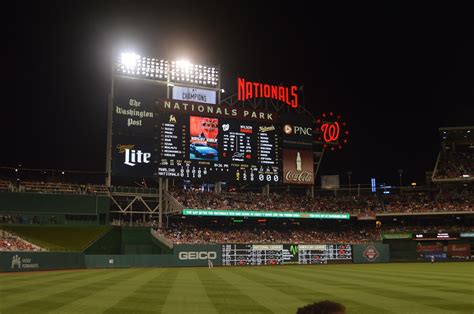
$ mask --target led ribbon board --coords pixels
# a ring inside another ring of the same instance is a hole
[[[185,209],[182,211],[182,215],[189,216],[210,216],[233,217],[252,217],[261,218],[300,218],[323,219],[350,219],[350,215],[347,213],[321,213],[299,212],[276,212],[254,211],[223,210],[214,210],[192,209]]]

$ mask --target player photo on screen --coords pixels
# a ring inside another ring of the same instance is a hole
[[[190,160],[203,160],[218,161],[218,142],[217,138],[219,129],[218,120],[217,118],[202,117],[196,116],[190,116]]]

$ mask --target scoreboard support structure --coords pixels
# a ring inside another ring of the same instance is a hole
[[[168,192],[169,178],[173,177],[164,170],[157,170],[158,167],[153,168],[153,176],[149,175],[152,173],[148,167],[147,173],[139,172],[133,172],[140,166],[134,164],[129,167],[130,172],[117,172],[117,151],[121,145],[125,147],[130,144],[136,144],[135,148],[128,148],[128,152],[120,152],[121,156],[130,156],[130,162],[126,158],[120,162],[130,166],[129,162],[134,163],[136,157],[138,164],[143,155],[148,155],[157,156],[155,162],[166,159],[167,157],[159,156],[159,151],[141,148],[150,146],[152,136],[149,130],[159,130],[158,123],[166,124],[165,128],[173,124],[181,127],[183,125],[176,123],[177,119],[181,124],[179,113],[184,115],[183,111],[176,112],[170,111],[166,112],[170,120],[155,122],[157,113],[144,104],[151,103],[150,98],[152,93],[154,103],[157,104],[156,99],[167,98],[182,99],[172,97],[175,90],[179,88],[200,89],[216,92],[213,104],[216,108],[222,105],[222,110],[226,110],[225,108],[236,108],[235,110],[240,112],[244,109],[254,109],[254,113],[266,111],[276,112],[280,116],[295,114],[303,116],[309,121],[310,118],[315,124],[315,117],[302,105],[292,108],[285,103],[271,98],[255,98],[244,101],[240,101],[237,95],[231,95],[221,99],[222,94],[220,74],[220,66],[212,67],[212,74],[201,74],[207,77],[203,82],[195,80],[188,80],[187,76],[189,71],[200,71],[207,68],[208,73],[210,72],[211,67],[192,65],[191,70],[186,68],[186,81],[183,73],[179,74],[180,68],[177,62],[141,57],[135,55],[133,65],[127,65],[123,59],[119,62],[114,62],[111,69],[111,79],[110,92],[108,100],[107,142],[106,157],[106,171],[105,183],[109,191],[109,195],[115,208],[111,212],[126,214],[157,215],[159,228],[163,227],[164,222],[167,215],[175,214],[180,212],[182,205],[177,202]],[[256,152],[252,150],[252,154],[245,155],[245,158],[258,158],[254,156],[262,156],[262,152],[271,155],[270,158],[275,156],[275,166],[270,166],[271,171],[267,170],[265,178],[270,177],[275,179],[260,180],[262,185],[262,195],[270,196],[270,185],[268,182],[278,182],[278,184],[288,181],[282,181],[283,173],[278,162],[282,162],[282,156],[274,153],[276,144],[270,141],[280,141],[280,133],[273,138],[267,135],[263,140],[258,136],[258,141],[262,141],[266,147],[271,147],[266,151],[262,148],[256,148],[261,150]],[[245,142],[247,138],[245,126],[251,130],[258,130],[258,127],[262,127],[262,134],[272,134],[267,132],[281,127],[282,120],[261,122],[266,118],[257,117],[261,119],[256,122],[249,120],[242,122],[237,122],[236,125],[243,124],[244,130],[233,130],[232,117],[227,117],[221,116],[218,121],[223,125],[218,124],[221,129],[226,126],[228,134],[243,133],[241,137]],[[154,190],[152,191],[120,191],[113,187],[113,182],[120,176],[141,179],[142,175],[146,178],[148,173],[150,179],[157,183],[157,188],[147,190]],[[300,149],[308,151],[312,149],[313,153],[313,171],[312,176],[315,181],[324,151],[324,149],[320,143],[314,140],[314,133],[316,132],[313,125],[313,144],[310,143]],[[240,179],[243,184],[249,177],[253,177],[254,169],[249,169],[253,171],[244,171],[236,173],[236,177]],[[301,119],[288,119],[289,124],[295,128],[290,128],[290,135],[295,137],[297,133],[296,129],[298,124],[294,122]],[[175,128],[171,131],[166,128],[164,132],[176,132],[171,135],[173,136],[185,134],[181,129]],[[199,158],[198,153],[193,152],[193,157],[188,156],[184,158],[187,158],[193,162],[200,159],[204,159],[209,157]],[[202,138],[215,139],[207,134],[197,136],[193,133],[192,141],[197,141],[194,137]],[[221,182],[215,182],[215,192],[220,193],[222,189]],[[314,197],[314,186],[307,187],[307,195]],[[177,145],[173,142],[172,144],[176,151],[184,151],[181,144]],[[299,89],[301,98],[304,104],[304,93],[301,85]],[[253,140],[257,141],[257,137],[248,136],[248,140],[253,146]],[[201,168],[196,167],[197,178],[201,178]],[[259,166],[257,168],[263,168],[260,159],[257,161],[251,161]],[[191,167],[192,178],[195,178],[194,173],[194,166],[187,168],[188,173]],[[203,177],[209,173],[207,168],[212,168],[212,166],[205,168]],[[188,116],[185,116],[188,120],[187,128],[190,128],[191,123]],[[221,170],[227,170],[228,173],[230,169],[218,169],[214,166],[212,171]],[[212,126],[213,121],[203,121],[199,123],[207,123]],[[160,131],[156,131],[155,138],[160,138]],[[118,128],[121,122],[126,127],[122,129]],[[137,133],[130,133],[132,128],[136,128]],[[162,168],[169,167],[173,167],[173,165],[162,165]],[[135,141],[129,139],[134,136],[139,139]],[[187,135],[189,138],[191,132],[186,128]],[[204,116],[196,111],[195,116]],[[311,126],[311,122],[307,122],[307,124],[301,126]],[[122,92],[130,87],[130,92],[124,92]],[[229,143],[231,140],[229,135],[226,143]],[[174,157],[164,154],[171,160]],[[139,120],[143,117],[138,115],[145,115],[145,119]],[[273,171],[273,177],[267,173]],[[186,152],[189,148],[189,143],[187,143]],[[220,164],[228,163],[227,159]],[[160,115],[164,109],[160,107]],[[161,91],[155,92],[155,87]],[[219,161],[221,161],[221,156],[219,151]],[[140,139],[140,135],[147,139]],[[181,171],[183,171],[186,167],[181,167]],[[151,93],[150,86],[154,87]],[[168,136],[165,140],[171,141]],[[260,158],[265,158],[268,156],[264,155]],[[176,167],[173,171],[179,171]],[[196,102],[196,106],[201,105]],[[263,142],[265,140],[269,141],[267,143]],[[238,153],[243,153],[239,149]],[[191,155],[188,151],[186,155]],[[237,158],[237,162],[242,162]],[[260,172],[255,172],[258,176]],[[257,171],[264,171],[266,170],[254,170]],[[153,165],[150,162],[148,166]],[[152,124],[151,128],[147,127]],[[121,140],[117,141],[120,136]],[[180,156],[181,160],[184,156]],[[151,114],[151,117],[146,115]],[[277,168],[280,168],[277,173]]]

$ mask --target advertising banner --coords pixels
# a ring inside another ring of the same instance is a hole
[[[303,212],[279,212],[257,211],[248,211],[226,210],[215,210],[193,209],[185,209],[182,211],[182,215],[195,216],[211,216],[234,217],[245,217],[268,218],[302,218],[325,219],[350,219],[350,214],[342,213],[325,213]]]
[[[285,114],[280,116],[280,122],[282,138],[282,147],[287,148],[305,149],[310,150],[312,149],[313,141],[312,122],[310,118],[302,115]]]
[[[366,213],[361,213],[357,214],[357,220],[376,220],[376,213],[372,212],[364,212]]]
[[[85,266],[83,253],[72,253],[50,252],[0,252],[0,272],[10,272],[33,271],[42,270],[65,269],[84,268]]]
[[[312,151],[306,150],[283,149],[283,179],[285,184],[314,185],[314,174],[313,155]]]
[[[175,100],[189,101],[201,103],[215,104],[217,103],[216,98],[216,91],[211,90],[188,87],[174,86],[172,92],[172,98]]]
[[[157,159],[159,158],[154,140],[149,138],[117,135],[114,135],[112,149],[112,174],[115,176],[125,176],[139,178],[151,177],[156,176],[157,166]]]
[[[448,247],[448,256],[452,258],[465,258],[470,256],[471,247],[472,246],[468,243],[464,244],[449,244]]]
[[[166,96],[166,87],[151,83],[129,79],[122,78],[114,79],[113,115],[113,134],[120,134],[136,135],[141,134],[150,136],[155,129],[155,123],[157,115],[155,108],[155,101],[160,98]]]
[[[222,265],[222,254],[221,245],[200,245],[182,244],[180,245],[175,245],[173,249],[173,253],[177,266],[208,266],[209,260],[214,266],[218,266]]]
[[[385,239],[412,239],[413,236],[412,233],[406,232],[402,232],[400,233],[386,233],[382,234],[382,238]]]
[[[357,244],[353,245],[353,263],[378,263],[389,262],[390,258],[389,244],[373,243],[375,244]]]
[[[414,240],[421,241],[445,240],[457,240],[459,237],[459,233],[458,233],[438,232],[440,233],[418,233],[414,234]]]
[[[324,189],[338,189],[340,186],[340,180],[339,175],[322,175],[321,178],[321,188]]]

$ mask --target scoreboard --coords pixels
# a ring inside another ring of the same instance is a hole
[[[280,147],[280,139],[274,124],[256,119],[234,119],[225,115],[216,114],[216,112],[231,112],[228,107],[218,111],[219,106],[213,105],[198,105],[194,111],[183,110],[184,103],[164,101],[160,107],[158,122],[159,135],[157,175],[164,177],[176,177],[186,179],[201,179],[207,176],[213,176],[222,180],[256,183],[268,183],[281,181],[279,145]],[[199,112],[204,110],[206,114]]]
[[[351,245],[345,244],[330,244],[328,245],[299,245],[299,264],[313,264],[326,263],[329,261],[350,261],[352,258],[352,250]]]
[[[117,77],[114,81],[112,112],[112,142],[112,175],[116,177],[150,178],[163,177],[190,180],[206,180],[260,184],[278,183],[313,184],[312,136],[311,132],[312,122],[303,116],[289,113],[281,113],[249,107],[166,99],[166,90],[151,82]]]
[[[340,262],[350,262],[352,259],[352,249],[351,245],[345,244],[313,245],[284,244],[286,245],[274,244],[265,245],[259,244],[224,244],[222,247],[222,265],[226,266],[253,265],[270,265],[293,264],[318,264]]]

